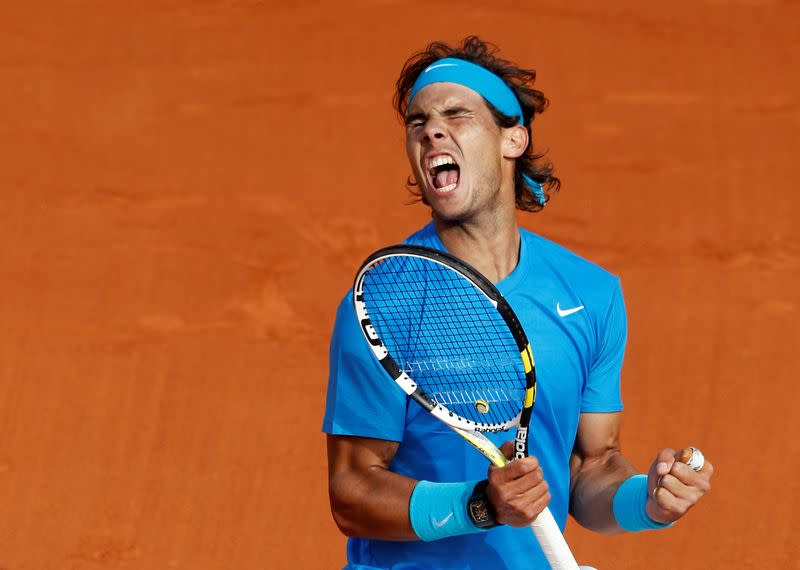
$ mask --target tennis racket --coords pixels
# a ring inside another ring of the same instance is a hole
[[[420,246],[400,245],[382,249],[369,256],[358,271],[354,285],[354,306],[363,333],[373,353],[389,376],[417,403],[460,435],[499,468],[509,461],[484,434],[517,428],[515,440],[515,458],[527,458],[529,428],[536,392],[536,374],[531,348],[518,319],[509,305],[490,281],[469,265],[444,252]],[[578,566],[549,509],[545,509],[530,526],[553,569],[577,570]]]

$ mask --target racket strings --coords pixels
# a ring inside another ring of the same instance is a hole
[[[372,324],[396,363],[430,396],[453,412],[466,419],[489,426],[507,423],[519,414],[525,391],[525,373],[518,347],[508,327],[490,300],[470,281],[458,272],[429,259],[400,255],[385,258],[374,265],[364,277],[363,291]]]

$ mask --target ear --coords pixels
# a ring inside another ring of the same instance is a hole
[[[504,129],[503,154],[504,158],[515,159],[523,155],[528,147],[529,142],[528,131],[523,125],[516,125],[512,127]]]

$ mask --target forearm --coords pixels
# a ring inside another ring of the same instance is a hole
[[[420,481],[392,472],[388,469],[398,446],[397,442],[355,437],[330,435],[328,439],[329,473],[329,490],[332,514],[341,531],[348,536],[397,541],[412,540],[434,541],[451,536],[481,532],[492,522],[473,516],[483,500],[490,501],[476,487],[478,481],[440,482]],[[475,501],[476,511],[467,509],[470,501]]]
[[[409,520],[409,501],[417,481],[376,466],[362,472],[346,471],[333,475],[328,483],[333,517],[341,531],[347,536],[391,540],[418,540]]]
[[[637,472],[618,450],[610,450],[601,457],[590,460],[581,459],[579,456],[573,455],[571,469],[570,513],[583,526],[594,531],[606,534],[612,534],[624,532],[616,521],[613,509],[613,501],[616,491],[623,482]]]

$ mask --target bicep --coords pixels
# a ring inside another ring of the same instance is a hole
[[[374,468],[387,469],[397,450],[399,443],[392,441],[362,437],[335,435],[328,434],[327,439],[327,447],[329,479],[340,473],[355,472],[364,472]]]
[[[620,445],[621,413],[580,413],[578,428],[573,453],[584,461],[595,461],[601,459],[610,452],[619,451]]]
[[[613,513],[613,496],[620,483],[636,472],[620,451],[620,439],[621,413],[583,413],[580,417],[578,431],[570,462],[570,512],[581,525],[599,532],[610,533],[621,532]]]
[[[602,470],[614,459],[620,456],[620,443],[621,413],[581,413],[575,443],[570,457],[571,490],[582,476],[595,470]]]

